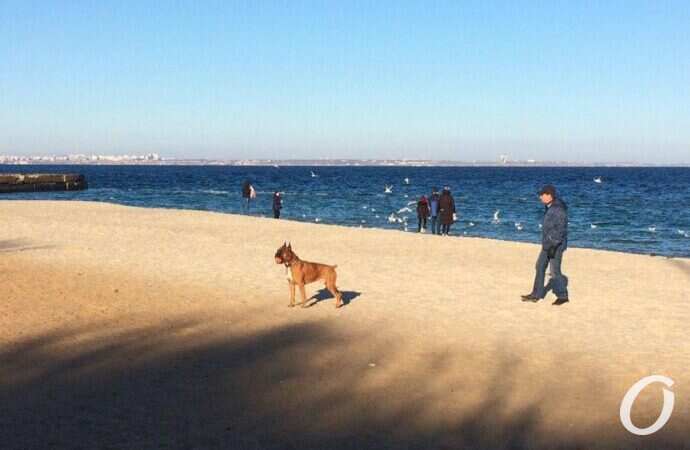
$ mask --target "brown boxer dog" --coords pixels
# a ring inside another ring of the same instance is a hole
[[[299,286],[302,299],[301,307],[306,307],[306,300],[305,285],[320,280],[324,281],[326,287],[336,299],[336,308],[342,307],[342,295],[336,286],[336,281],[337,275],[335,269],[338,266],[304,261],[299,258],[293,251],[289,242],[285,242],[275,253],[275,263],[285,265],[288,276],[287,278],[289,286],[290,298],[289,308],[295,306],[295,292],[296,286]]]

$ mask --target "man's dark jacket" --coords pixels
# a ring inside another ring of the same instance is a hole
[[[567,249],[568,220],[567,215],[567,207],[564,202],[557,198],[547,207],[543,220],[542,233],[542,249],[548,252],[553,252],[560,245],[562,250]]]

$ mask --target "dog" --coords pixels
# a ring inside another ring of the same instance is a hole
[[[286,268],[290,297],[289,307],[295,307],[295,292],[297,285],[299,287],[302,299],[301,308],[306,307],[306,301],[305,285],[319,280],[323,280],[327,289],[336,299],[336,308],[343,306],[342,293],[337,289],[336,284],[337,275],[335,270],[337,266],[304,261],[299,258],[293,251],[289,242],[285,242],[275,253],[275,260],[276,264],[283,264]]]

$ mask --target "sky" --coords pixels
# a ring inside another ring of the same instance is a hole
[[[236,159],[369,158],[440,159],[494,161],[503,153],[512,159],[585,162],[690,163],[690,3],[683,1],[532,1],[526,2],[284,1],[64,1],[0,0],[0,154],[33,155],[80,153],[120,154],[157,152],[167,157]]]

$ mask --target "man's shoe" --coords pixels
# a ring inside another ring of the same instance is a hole
[[[540,299],[536,297],[531,294],[526,294],[528,295],[522,295],[521,297],[523,302],[538,302]]]
[[[552,303],[552,305],[556,305],[557,306],[562,305],[569,302],[569,299],[567,298],[558,298],[557,300]]]

